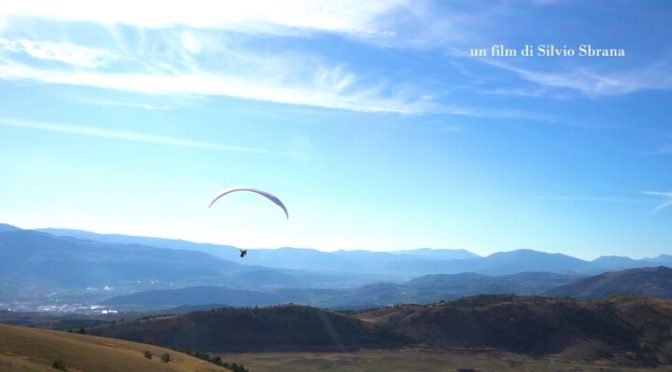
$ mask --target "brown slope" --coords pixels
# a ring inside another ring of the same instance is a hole
[[[566,352],[579,345],[581,349],[592,348],[588,354],[611,359],[630,353],[636,361],[650,364],[672,361],[672,302],[663,300],[640,298],[612,298],[600,301],[584,301],[535,297],[502,296],[479,296],[425,306],[405,305],[365,312],[356,315],[361,319],[377,324],[387,326],[408,337],[416,343],[437,346],[467,348],[492,348],[521,353],[542,354],[554,354]]]
[[[53,371],[52,362],[61,359],[68,370],[107,372],[126,371],[130,372],[137,371],[203,371],[227,371],[227,369],[208,363],[196,358],[161,347],[114,339],[24,327],[0,324],[0,370],[5,371],[22,370]],[[169,353],[172,361],[165,363],[160,360],[160,356],[165,353]],[[144,351],[149,351],[154,355],[151,360],[144,357]]]
[[[378,326],[365,323],[357,319],[337,313],[306,306],[283,305],[261,308],[223,308],[206,311],[199,311],[177,316],[150,318],[119,323],[112,325],[94,328],[91,333],[100,335],[161,345],[196,351],[226,352],[233,351],[293,351],[307,350],[320,351],[329,350],[336,351],[353,350],[367,346],[397,345],[402,341],[399,336]]]
[[[581,298],[598,298],[616,294],[641,295],[662,298],[672,298],[672,269],[664,266],[641,268],[612,272],[608,272],[595,276],[580,279],[566,285],[556,288],[545,293],[546,295],[557,296],[563,296]]]
[[[652,365],[672,362],[672,301],[640,297],[612,297],[603,300],[587,301],[563,298],[521,297],[510,295],[483,295],[429,305],[403,305],[350,313],[350,316],[309,307],[289,305],[265,308],[221,309],[194,312],[184,315],[138,320],[95,328],[92,333],[200,351],[234,352],[265,351],[340,351],[356,349],[424,345],[438,348],[495,349],[528,354],[562,354],[572,359],[591,358],[604,358],[637,365]]]

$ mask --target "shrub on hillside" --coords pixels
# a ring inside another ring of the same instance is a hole
[[[65,371],[66,369],[64,362],[60,359],[56,360],[52,363],[52,368]]]

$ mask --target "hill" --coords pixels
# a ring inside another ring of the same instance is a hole
[[[427,305],[400,305],[368,310],[337,313],[305,306],[286,305],[263,308],[224,308],[178,315],[157,316],[94,327],[90,332],[94,334],[162,345],[215,352],[300,351],[333,351],[420,346],[442,349],[489,349],[534,355],[558,355],[570,359],[607,359],[634,365],[650,365],[672,363],[672,302],[659,299],[635,297],[613,297],[597,301],[585,301],[563,298],[523,297],[508,295],[489,295],[470,297]]]
[[[154,290],[113,297],[102,303],[106,305],[149,309],[153,308],[186,305],[200,305],[216,303],[233,306],[271,305],[290,302],[334,309],[346,309],[374,307],[403,303],[425,304],[465,296],[488,293],[540,294],[548,290],[568,283],[577,278],[576,276],[547,273],[521,273],[513,275],[495,276],[467,273],[461,274],[439,274],[423,276],[404,283],[381,283],[341,289],[282,288],[266,291],[241,290],[222,287],[190,287],[178,289]]]
[[[126,371],[163,371],[167,372],[174,371],[228,371],[223,368],[188,355],[161,347],[120,340],[70,333],[0,324],[0,371],[54,371],[52,364],[60,359],[68,370],[109,372]],[[170,362],[162,362],[160,358],[165,352],[170,355]],[[145,351],[149,351],[153,355],[152,359],[144,358]]]
[[[672,298],[672,269],[664,266],[655,267],[641,268],[614,272],[608,272],[595,276],[584,278],[560,287],[547,291],[546,294],[553,296],[564,296],[580,298],[598,298],[616,294],[642,295],[663,298]]]
[[[672,362],[672,302],[659,299],[628,297],[616,297],[598,301],[584,301],[554,298],[494,295],[471,297],[424,306],[404,305],[361,312],[354,315],[360,319],[383,326],[387,326],[418,344],[448,347],[473,348],[491,348],[513,352],[540,355],[561,354],[571,359],[579,358],[620,360],[624,363],[651,365]]]
[[[481,294],[496,294],[501,293],[525,295],[531,295],[540,294],[548,290],[571,282],[581,276],[574,275],[566,275],[547,272],[522,272],[522,273],[494,276],[470,273],[456,274],[436,274],[419,277],[405,283],[409,287],[429,293],[436,292],[450,293],[456,296],[469,296]]]
[[[261,308],[220,308],[207,311],[197,311],[177,316],[146,317],[142,319],[93,328],[90,333],[103,336],[137,341],[192,350],[209,351],[285,351],[291,350],[332,351],[354,350],[366,346],[381,347],[399,345],[404,338],[382,327],[363,322],[358,319],[340,314],[306,306],[289,305]]]
[[[123,305],[149,309],[168,306],[222,304],[233,306],[243,306],[268,305],[284,303],[286,298],[276,294],[257,291],[233,289],[225,287],[217,287],[197,286],[171,290],[153,290],[118,296],[113,297],[103,302],[103,304],[116,306]]]

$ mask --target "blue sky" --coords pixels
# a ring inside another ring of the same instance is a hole
[[[352,1],[222,2],[193,0],[188,2],[120,1],[98,4],[74,1],[25,1],[0,4],[0,221],[27,228],[58,227],[223,243],[246,247],[311,247],[325,250],[348,249],[392,250],[424,247],[463,248],[481,254],[525,248],[591,258],[602,255],[655,256],[672,250],[672,110],[672,5],[666,1]],[[207,208],[215,193],[234,185],[251,185],[273,192],[288,205],[290,220],[266,200],[252,194],[234,194]],[[493,44],[519,51],[529,44],[537,56],[492,56]],[[625,56],[579,56],[581,44],[596,49],[615,49]],[[538,56],[541,45],[574,52],[572,56]],[[484,48],[488,55],[475,58],[469,51]]]

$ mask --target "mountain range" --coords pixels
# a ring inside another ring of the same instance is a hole
[[[582,277],[636,267],[672,265],[672,256],[636,260],[625,257],[601,257],[591,262],[565,255],[526,250],[495,253],[484,258],[463,250],[435,249],[421,249],[398,252],[345,251],[323,252],[312,249],[287,248],[251,250],[243,260],[235,247],[156,238],[98,234],[73,230],[23,230],[10,225],[0,225],[0,307],[16,302],[55,303],[106,303],[111,305],[152,306],[160,307],[217,303],[242,306],[275,304],[292,302],[332,308],[357,308],[407,302],[427,303],[464,296],[486,293],[547,294],[585,296],[581,290],[551,292]],[[667,295],[665,289],[643,293]],[[618,288],[616,293],[638,293],[635,289],[626,292]],[[596,295],[609,292],[595,290]]]
[[[524,272],[550,272],[562,274],[595,274],[603,272],[640,267],[664,265],[672,266],[672,255],[663,255],[653,258],[638,259],[616,256],[605,256],[589,261],[558,253],[548,253],[525,249],[496,253],[483,257],[462,249],[432,249],[426,248],[389,252],[375,252],[363,250],[341,250],[333,252],[325,252],[308,248],[283,247],[279,248],[250,250],[242,264],[276,268],[327,272],[376,274],[391,280],[407,280],[427,274],[454,274],[468,272],[492,275],[503,275]],[[238,249],[233,246],[191,242],[179,240],[111,234],[101,234],[78,230],[46,228],[37,230],[57,236],[65,236],[101,242],[120,244],[137,244],[155,247],[204,252],[223,259],[239,262]]]
[[[66,301],[85,301],[156,288],[178,288],[197,285],[222,285],[247,288],[261,288],[282,286],[299,288],[309,286],[328,287],[341,287],[363,284],[380,277],[361,274],[348,275],[305,270],[278,269],[251,265],[244,265],[199,251],[161,248],[137,244],[124,244],[108,243],[63,236],[55,236],[44,232],[18,229],[5,225],[0,227],[0,303],[5,303],[29,301],[59,303]]]

